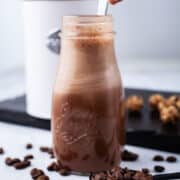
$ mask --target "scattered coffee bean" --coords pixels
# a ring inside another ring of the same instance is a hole
[[[148,170],[150,169],[144,168],[142,170],[143,173],[148,174],[149,174],[150,171]]]
[[[162,166],[157,165],[155,166],[154,167],[154,171],[156,172],[160,172],[160,173],[165,171],[165,168]]]
[[[35,168],[33,168],[30,173],[33,180],[34,179],[35,180],[36,179],[40,176],[44,175],[44,172],[42,170]]]
[[[4,149],[2,148],[0,148],[0,155],[4,154]]]
[[[138,158],[138,154],[131,152],[127,150],[125,150],[121,153],[121,157],[123,161],[136,161]]]
[[[45,175],[42,175],[40,176],[35,180],[49,180],[49,177]]]
[[[58,171],[60,169],[57,163],[55,162],[54,162],[50,164],[47,168],[48,171]]]
[[[166,159],[167,162],[172,163],[177,162],[177,158],[173,156],[168,156]]]
[[[24,158],[25,162],[26,161],[33,159],[35,157],[33,155],[29,154],[30,155],[26,155]]]
[[[30,166],[31,164],[31,162],[29,161],[20,161],[22,162],[18,162],[13,165],[15,168],[16,169],[20,169],[18,170],[23,169],[24,169]]]
[[[98,173],[94,174],[91,174],[90,176],[90,180],[151,180],[153,179],[151,175],[147,173],[142,172],[144,171],[139,171],[129,170],[128,168],[124,168],[116,167],[112,169],[113,170]]]
[[[40,151],[43,152],[47,152],[48,153],[50,148],[45,146],[41,146],[43,147],[40,147]]]
[[[70,173],[69,169],[65,168],[63,168],[59,170],[59,172],[62,176],[66,176],[70,175]]]
[[[20,159],[16,158],[12,158],[8,157],[5,159],[5,164],[9,166],[13,166],[16,162],[17,163],[21,162]]]
[[[53,153],[50,157],[52,159],[56,158],[55,157]]]
[[[29,142],[26,146],[26,149],[32,149],[33,147],[34,146],[30,143]]]
[[[153,161],[160,161],[158,162],[163,161],[164,161],[164,157],[160,155],[156,155],[153,157]]]

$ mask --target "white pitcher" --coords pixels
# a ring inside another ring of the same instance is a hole
[[[24,0],[23,4],[24,8],[24,22],[25,30],[26,52],[26,92],[27,112],[31,115],[40,118],[45,119],[49,119],[51,114],[51,102],[52,90],[54,82],[59,55],[58,55],[60,47],[59,40],[59,36],[57,36],[61,23],[61,18],[63,15],[86,14],[95,14],[97,10],[97,6],[98,2],[97,0]],[[54,51],[49,51],[48,48],[52,50]]]

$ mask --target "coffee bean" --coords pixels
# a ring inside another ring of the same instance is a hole
[[[4,153],[4,149],[2,148],[0,148],[0,155],[3,155]]]
[[[177,158],[173,156],[168,156],[166,159],[166,161],[170,163],[174,163],[177,162]]]
[[[40,176],[44,175],[44,172],[42,170],[35,168],[33,168],[30,173],[32,178],[35,179],[36,179]]]
[[[138,158],[138,154],[131,152],[127,150],[125,150],[121,153],[121,157],[123,161],[136,161]]]
[[[11,158],[7,157],[5,160],[5,164],[9,166],[13,166],[16,162],[17,163],[21,162],[20,159],[16,158]]]
[[[40,151],[43,152],[47,152],[48,153],[50,148],[45,146],[41,146],[43,147],[40,147]]]
[[[18,162],[13,165],[15,169],[19,169],[18,170],[27,168],[28,167],[31,165],[30,161],[20,161],[22,162]]]
[[[33,159],[35,157],[33,155],[29,154],[30,155],[26,155],[24,158],[25,162],[26,161]]]
[[[30,143],[29,143],[27,144],[26,145],[26,149],[32,149],[33,147],[34,146]]]
[[[143,168],[142,171],[143,173],[148,174],[149,174],[149,169],[145,168]]]
[[[50,164],[47,168],[48,171],[58,171],[59,169],[59,167],[56,162],[54,162]]]
[[[59,172],[62,176],[66,176],[70,175],[70,173],[69,169],[65,168],[61,168],[59,171]]]
[[[155,166],[154,167],[154,171],[157,172],[164,172],[165,170],[166,169],[162,166],[157,165]]]
[[[35,180],[49,180],[49,177],[45,175],[42,175],[40,176]]]
[[[160,155],[156,155],[153,157],[153,161],[160,161],[158,162],[163,161],[164,161],[164,157]]]
[[[27,144],[26,145],[26,149],[32,149],[33,147],[34,146],[30,143],[29,143]]]
[[[99,173],[91,174],[89,178],[91,179],[89,180],[153,180],[152,176],[148,174],[146,173],[148,172],[145,173],[142,171],[129,170],[128,168],[124,168],[116,167],[112,169],[113,170],[101,172]]]

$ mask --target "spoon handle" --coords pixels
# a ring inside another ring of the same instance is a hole
[[[100,15],[107,15],[109,3],[108,4],[108,0],[98,0],[98,9],[97,14]]]

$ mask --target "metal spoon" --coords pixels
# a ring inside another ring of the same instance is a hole
[[[108,9],[109,5],[108,0],[98,0],[98,7],[97,14],[100,15],[107,15],[108,11]]]

